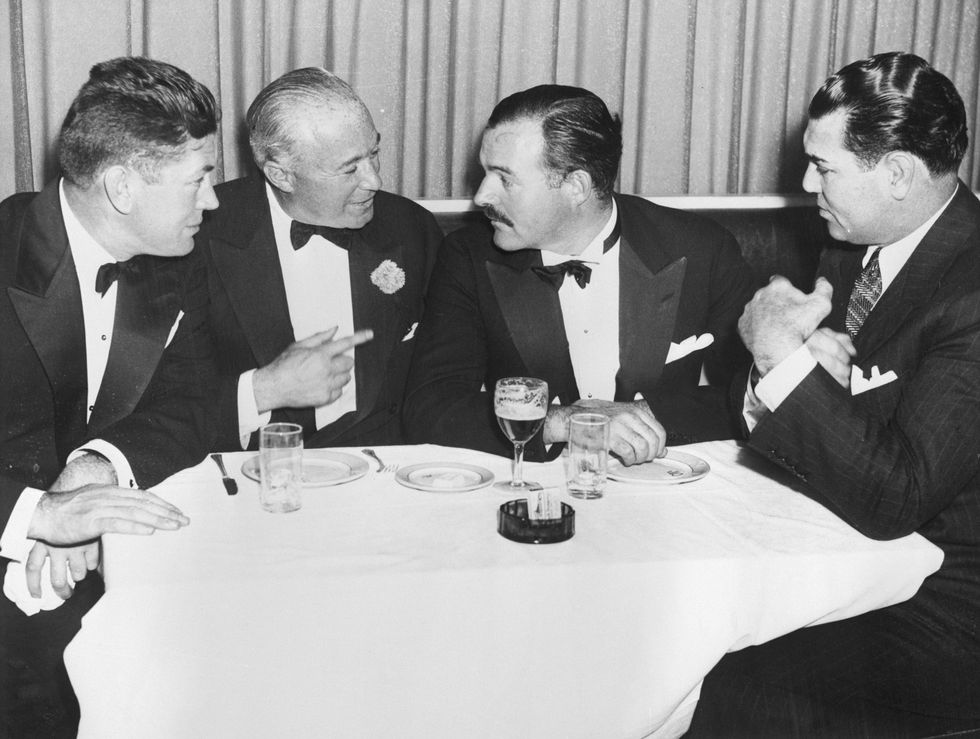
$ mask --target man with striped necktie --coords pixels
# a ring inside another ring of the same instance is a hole
[[[980,329],[980,203],[956,174],[968,144],[964,104],[951,81],[915,55],[893,52],[854,62],[829,78],[811,101],[804,145],[810,163],[802,183],[814,194],[832,237],[846,243],[823,254],[814,291],[805,295],[778,276],[757,293],[740,320],[740,333],[754,357],[756,382],[746,395],[745,412],[752,447],[798,476],[804,491],[870,538],[891,539],[917,532],[944,550],[945,561],[909,601],[840,622],[815,626],[726,656],[706,678],[689,736],[922,736],[980,728]]]

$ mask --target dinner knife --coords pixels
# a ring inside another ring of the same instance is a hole
[[[222,475],[223,484],[228,495],[236,495],[238,491],[237,483],[227,472],[220,453],[212,453],[210,456],[216,463]]]

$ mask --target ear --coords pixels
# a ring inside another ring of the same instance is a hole
[[[571,172],[566,175],[562,183],[562,188],[575,205],[580,205],[589,199],[594,190],[590,174],[583,170],[579,169]]]
[[[284,167],[274,160],[269,160],[263,165],[262,170],[268,181],[277,189],[284,192],[293,192],[295,188],[295,179],[292,171]]]
[[[887,184],[893,197],[897,200],[903,200],[908,196],[914,182],[920,161],[914,155],[903,151],[894,151],[886,154],[882,159],[883,172],[887,180]]]
[[[137,173],[121,165],[113,165],[102,173],[102,184],[108,200],[116,211],[124,215],[129,214],[133,208],[134,202],[134,195],[135,177],[139,177]]]

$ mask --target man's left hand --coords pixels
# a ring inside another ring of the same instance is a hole
[[[25,563],[26,579],[28,590],[33,597],[38,598],[42,596],[41,579],[45,560],[50,558],[50,582],[55,593],[65,601],[73,594],[73,588],[68,578],[69,572],[73,582],[77,583],[85,578],[88,572],[97,568],[100,562],[100,545],[98,539],[78,545],[66,547],[53,546],[43,542],[36,542]]]
[[[848,334],[834,331],[828,328],[824,327],[814,332],[805,342],[810,352],[820,365],[844,388],[849,388],[852,362],[857,353],[852,340]]]

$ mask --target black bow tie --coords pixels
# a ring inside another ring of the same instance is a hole
[[[103,298],[114,282],[124,273],[137,274],[137,265],[129,261],[124,262],[112,262],[101,265],[97,273],[95,285],[95,289]]]
[[[563,283],[566,274],[573,276],[580,287],[584,289],[591,279],[591,268],[579,260],[572,260],[551,266],[537,266],[531,268],[542,279],[552,284],[557,291]],[[607,252],[619,241],[621,233],[621,225],[618,215],[613,229],[603,242],[603,253]]]
[[[294,251],[303,248],[314,234],[317,234],[339,247],[346,250],[349,246],[354,233],[353,229],[311,225],[293,220],[290,227],[290,238]]]
[[[563,283],[566,274],[573,276],[580,288],[585,288],[591,278],[591,268],[581,261],[577,260],[572,260],[551,266],[536,266],[531,269],[543,280],[552,284],[557,291]]]

